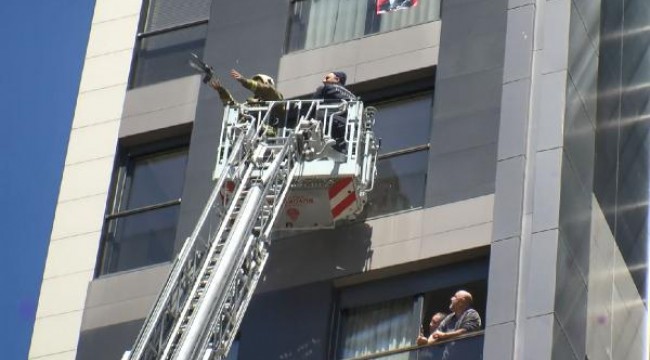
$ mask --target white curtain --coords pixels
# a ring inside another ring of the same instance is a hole
[[[305,0],[310,2],[310,9],[307,18],[307,32],[305,38],[304,49],[310,49],[359,38],[365,36],[366,14],[371,14],[376,17],[367,21],[379,22],[379,32],[391,31],[412,25],[433,21],[439,19],[440,13],[440,0],[419,0],[417,5],[411,8],[379,15],[373,14],[377,2],[365,0]],[[372,7],[369,12],[368,6]]]
[[[312,0],[310,10],[307,33],[305,43],[305,49],[315,48],[360,37],[363,36],[365,22],[366,6],[366,0]]]
[[[374,305],[366,306],[347,310],[344,316],[342,327],[342,334],[340,355],[342,359],[352,358],[406,347],[412,345],[418,333],[419,319],[415,310],[416,300],[410,297],[402,299],[394,300]],[[408,359],[409,353],[392,355],[390,359]]]

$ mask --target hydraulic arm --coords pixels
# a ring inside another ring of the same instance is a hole
[[[342,180],[331,177],[334,161],[323,156],[320,160],[313,155],[326,153],[323,149],[328,140],[327,113],[342,114],[337,105],[322,105],[317,101],[306,101],[308,110],[292,128],[283,127],[281,136],[269,139],[266,134],[274,106],[295,106],[300,114],[302,104],[299,100],[250,106],[226,108],[217,162],[218,178],[195,228],[173,263],[169,276],[141,330],[132,349],[124,354],[123,360],[219,360],[225,358],[234,339],[269,255],[270,235],[275,221],[279,216],[295,178],[301,177],[308,180],[311,187],[320,182],[327,184],[347,181],[353,201],[348,204],[349,210],[346,214],[357,214],[364,205],[366,193],[373,187],[377,147],[372,130],[375,112],[364,112],[360,102],[349,105],[346,134],[349,146],[347,154],[339,156],[337,168],[349,169]],[[310,169],[305,167],[305,160],[313,160],[316,176],[320,170],[326,176],[307,178]],[[317,109],[326,116],[320,122],[306,118]],[[337,214],[341,206],[332,205]],[[300,211],[291,207],[289,214]],[[328,203],[338,201],[333,197]]]

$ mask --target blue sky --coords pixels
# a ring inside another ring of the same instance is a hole
[[[62,170],[94,5],[95,0],[2,0],[0,31],[2,42],[0,54],[0,115],[2,138],[2,175],[0,179],[0,236],[3,246],[0,262],[0,284],[2,292],[0,307],[3,320],[0,324],[0,346],[3,360],[26,359],[31,335],[49,237],[61,178]]]

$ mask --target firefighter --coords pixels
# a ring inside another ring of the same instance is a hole
[[[251,79],[247,79],[233,68],[230,72],[231,77],[239,82],[245,88],[251,91],[253,96],[247,98],[246,103],[250,105],[262,102],[271,101],[281,101],[284,99],[282,94],[276,89],[273,78],[264,74],[260,74],[254,75]],[[277,135],[277,129],[287,113],[281,104],[274,106],[269,121],[270,128],[267,128],[266,134],[271,137]],[[210,86],[217,91],[224,106],[229,105],[239,105],[228,90],[224,88],[218,79],[213,77],[209,82]]]

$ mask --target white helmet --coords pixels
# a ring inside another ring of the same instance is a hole
[[[273,78],[267,75],[263,74],[257,74],[252,77],[252,80],[256,81],[269,85],[274,86],[274,82]]]

